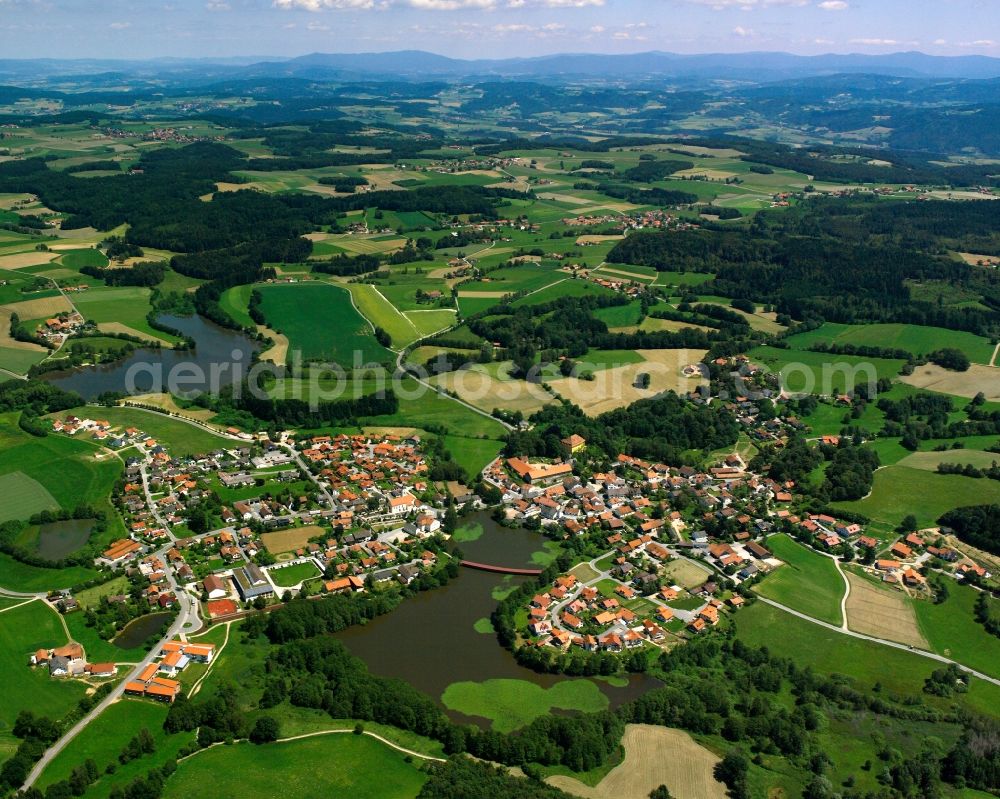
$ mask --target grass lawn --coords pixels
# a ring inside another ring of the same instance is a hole
[[[737,638],[752,646],[767,646],[773,655],[790,658],[801,667],[809,666],[821,674],[841,674],[857,680],[859,685],[869,688],[880,682],[884,689],[895,694],[922,697],[925,701],[945,707],[957,702],[995,717],[1000,716],[1000,687],[974,679],[968,693],[939,702],[923,692],[924,681],[940,664],[925,657],[872,642],[857,639],[798,618],[776,608],[758,602],[735,615]]]
[[[934,525],[939,517],[949,510],[959,507],[1000,502],[1000,483],[987,479],[976,479],[958,475],[944,475],[900,465],[877,470],[871,495],[863,500],[833,503],[833,507],[863,514],[877,521],[893,526],[899,524],[907,514],[914,514],[921,527]]]
[[[300,351],[304,359],[334,360],[348,367],[353,365],[355,353],[359,353],[363,362],[386,362],[391,359],[391,353],[375,341],[373,330],[352,304],[350,294],[344,289],[328,284],[315,283],[260,287],[263,302],[261,308],[270,328],[289,337],[290,349]]]
[[[40,600],[5,612],[0,618],[0,668],[4,689],[0,694],[0,736],[8,735],[18,713],[22,710],[29,709],[40,715],[60,720],[84,696],[85,687],[81,682],[51,679],[46,668],[28,668],[28,657],[38,649],[60,646],[68,641],[56,612]]]
[[[940,605],[929,601],[918,601],[914,603],[919,627],[934,651],[993,677],[1000,677],[1000,639],[988,634],[974,618],[973,611],[978,593],[975,589],[948,581],[949,597]],[[1000,613],[1000,604],[995,600],[991,602],[993,615]]]
[[[460,682],[449,685],[442,697],[442,702],[450,709],[472,716],[478,716],[491,720],[493,729],[499,732],[509,732],[526,725],[536,718],[548,714],[552,709],[573,710],[584,712],[596,712],[608,706],[608,699],[593,682],[586,680],[567,680],[557,683],[547,690],[526,680],[510,679],[494,679],[481,682]]]
[[[216,435],[202,427],[179,420],[157,412],[127,407],[81,408],[59,415],[63,416],[74,413],[82,418],[90,417],[106,419],[115,427],[134,427],[146,433],[168,449],[171,455],[180,456],[202,454],[224,448],[231,448],[237,445],[234,441]]]
[[[273,568],[268,570],[268,575],[275,584],[280,587],[291,587],[299,584],[318,575],[319,571],[315,564],[311,562],[305,562],[291,566],[279,568]]]
[[[203,752],[179,764],[178,770],[167,782],[163,793],[164,799],[184,799],[201,794],[205,785],[213,785],[212,792],[223,797],[250,796],[259,798],[292,796],[302,799],[326,799],[331,796],[349,796],[353,799],[414,799],[426,778],[415,763],[406,763],[404,755],[367,736],[359,736],[348,733],[317,736],[301,740],[257,746],[247,743],[217,747]]]
[[[768,546],[776,557],[783,561],[784,565],[767,576],[755,589],[759,594],[815,618],[834,624],[842,624],[840,601],[844,594],[845,585],[832,559],[814,552],[782,533],[768,538]]]

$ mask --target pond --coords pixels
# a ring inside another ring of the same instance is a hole
[[[462,568],[458,577],[444,587],[409,598],[391,613],[338,634],[338,638],[376,674],[403,679],[438,700],[451,683],[466,681],[480,682],[490,679],[524,679],[546,689],[568,678],[558,675],[538,674],[519,665],[510,652],[500,646],[492,633],[477,632],[476,623],[490,615],[497,605],[493,590],[513,587],[530,578],[514,577]],[[538,566],[532,557],[543,551],[547,539],[538,533],[504,528],[493,521],[486,512],[465,518],[462,522],[482,525],[483,533],[476,540],[461,542],[460,547],[465,558],[495,565],[530,568]],[[659,685],[658,681],[643,675],[631,675],[625,687],[614,687],[603,681],[596,682],[614,708]],[[455,721],[485,723],[481,719],[449,711]]]
[[[94,525],[95,519],[72,519],[44,524],[39,527],[37,549],[38,555],[46,560],[58,561],[76,552],[84,546],[88,541]]]
[[[211,376],[214,368],[218,375],[217,385],[222,386],[232,383],[232,364],[249,365],[252,353],[259,348],[257,343],[242,333],[224,328],[200,316],[182,317],[163,315],[157,320],[192,338],[197,343],[194,351],[180,351],[169,349],[139,348],[125,359],[112,363],[47,373],[42,378],[64,390],[77,392],[88,401],[107,391],[128,393],[130,376],[137,394],[165,391],[164,385],[172,373],[184,379],[182,389],[203,391],[212,387]],[[193,367],[201,377],[189,378],[189,372],[179,373],[182,367]]]
[[[141,646],[152,636],[161,632],[173,615],[169,613],[155,613],[139,617],[130,622],[125,627],[111,642],[117,647],[124,649],[131,649]]]

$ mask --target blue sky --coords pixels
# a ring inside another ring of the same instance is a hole
[[[806,54],[837,52],[883,53],[914,49],[934,54],[976,54],[1000,56],[1000,0],[0,0],[0,57],[108,57],[276,55],[291,56],[312,52],[347,52],[422,49],[462,58],[524,56],[561,52],[640,52],[654,49],[688,53],[778,50]]]

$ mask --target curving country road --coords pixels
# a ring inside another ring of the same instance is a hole
[[[788,613],[796,617],[825,628],[851,637],[879,644],[933,660],[945,664],[953,665],[965,672],[981,680],[1000,686],[1000,679],[994,678],[970,668],[958,662],[937,654],[895,642],[860,633],[819,620],[774,601],[758,595],[757,600]]]

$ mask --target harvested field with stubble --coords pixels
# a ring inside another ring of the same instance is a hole
[[[446,373],[430,378],[428,382],[451,392],[455,392],[461,399],[490,414],[496,408],[504,408],[511,411],[520,411],[527,416],[554,402],[554,398],[540,386],[520,380],[504,380],[495,378],[484,370],[473,367]]]
[[[974,364],[965,372],[955,372],[933,364],[916,367],[912,374],[900,377],[900,381],[917,388],[971,398],[982,392],[988,401],[1000,401],[1000,368]]]
[[[62,312],[71,312],[73,308],[72,304],[62,295],[22,301],[0,307],[0,311],[17,313],[21,321],[50,317]]]
[[[589,415],[595,416],[671,390],[681,394],[696,388],[705,381],[700,376],[689,378],[682,374],[683,366],[700,362],[707,351],[691,349],[665,349],[661,350],[636,350],[644,361],[596,371],[593,380],[583,380],[573,377],[550,380],[553,390],[580,407]],[[645,390],[635,386],[636,378],[641,373],[649,373],[651,386]]]
[[[850,584],[851,591],[846,604],[849,629],[868,635],[920,648],[930,649],[919,629],[914,609],[900,590],[880,588],[865,578],[845,571]]]
[[[727,795],[725,786],[714,779],[713,770],[720,759],[713,753],[696,742],[686,733],[680,730],[650,725],[630,724],[624,729],[623,744],[625,751],[625,759],[593,788],[571,777],[561,775],[548,777],[545,782],[584,799],[647,799],[650,793],[661,784],[666,786],[673,796],[689,799],[724,799]]]
[[[272,554],[278,554],[293,551],[308,544],[309,539],[324,534],[324,529],[316,525],[311,525],[298,528],[294,528],[272,533],[265,533],[260,536],[266,550]]]
[[[49,263],[59,256],[59,253],[42,251],[31,251],[15,254],[0,256],[0,269],[18,269],[26,267],[35,266]]]

